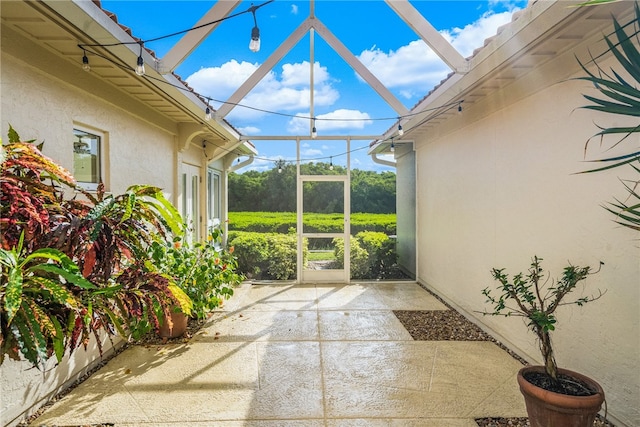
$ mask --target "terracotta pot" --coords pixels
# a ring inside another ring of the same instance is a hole
[[[521,369],[518,373],[517,378],[520,389],[524,397],[531,427],[591,427],[598,412],[604,400],[604,391],[597,382],[581,374],[565,369],[558,369],[559,373],[579,379],[598,392],[590,396],[573,396],[551,392],[533,385],[524,378],[523,374],[527,372],[545,372],[545,368],[541,366],[529,366]]]
[[[182,336],[186,332],[188,320],[188,317],[181,312],[171,312],[171,320],[173,324],[171,328],[168,325],[168,323],[165,318],[160,326],[159,334],[161,338],[176,338]]]

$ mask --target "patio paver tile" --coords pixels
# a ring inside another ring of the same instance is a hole
[[[114,358],[104,367],[45,412],[33,425],[74,425],[109,422],[120,426],[135,425],[147,427],[177,425],[241,427],[346,427],[350,426],[429,427],[475,427],[474,416],[525,416],[524,404],[515,383],[515,374],[521,365],[491,342],[413,341],[391,310],[414,306],[420,310],[438,309],[440,302],[414,283],[343,285],[243,285],[237,288],[234,295],[187,344],[133,346]]]

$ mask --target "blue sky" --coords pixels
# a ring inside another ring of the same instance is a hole
[[[411,108],[451,71],[383,1],[358,0],[354,1],[320,0],[315,2],[315,15],[407,108]],[[248,49],[253,19],[249,13],[224,21],[175,71],[199,93],[215,100],[226,100],[309,15],[309,1],[277,0],[260,8],[256,13],[261,39],[261,50],[254,53]],[[379,135],[393,124],[398,114],[346,64],[316,32],[314,73],[315,91],[314,103],[318,140],[304,144],[302,158],[342,164],[346,163],[344,144],[321,140],[322,135]],[[265,113],[241,107],[234,108],[226,119],[245,135],[309,135],[310,99],[310,41],[308,33],[240,103],[244,105],[282,114]],[[503,25],[511,21],[511,14],[526,6],[526,0],[492,1],[436,0],[410,2],[464,57],[468,57]],[[120,23],[130,27],[134,35],[144,40],[190,28],[214,5],[214,1],[124,1],[102,0],[102,7],[117,14]],[[261,157],[251,166],[255,169],[274,167],[271,159],[280,158],[295,159],[295,144],[255,141]],[[353,168],[381,170],[385,168],[373,163],[364,149],[370,141],[353,142]],[[146,44],[161,58],[180,40],[180,36]],[[253,2],[242,2],[233,12],[241,12],[250,7]],[[264,2],[254,0],[256,7]]]

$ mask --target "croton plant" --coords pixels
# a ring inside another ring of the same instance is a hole
[[[21,355],[38,368],[54,354],[59,363],[67,351],[71,353],[81,345],[87,346],[91,336],[95,336],[101,353],[99,333],[102,329],[110,335],[117,333],[126,338],[136,337],[158,327],[173,307],[179,306],[188,314],[192,302],[172,277],[157,270],[148,261],[147,253],[152,242],[162,239],[170,241],[182,235],[184,228],[180,215],[158,188],[147,186],[131,186],[122,196],[107,195],[101,185],[95,195],[83,191],[69,172],[41,153],[40,148],[31,141],[22,142],[16,132],[10,127],[8,144],[2,145],[0,153],[1,172],[0,245],[0,364],[6,356],[19,360]]]

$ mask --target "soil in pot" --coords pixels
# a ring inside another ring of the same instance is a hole
[[[523,373],[523,376],[527,381],[536,386],[552,392],[573,396],[591,396],[597,394],[598,390],[594,387],[583,381],[578,378],[563,374],[558,374],[558,381],[554,382],[550,376],[545,373],[532,371]]]

